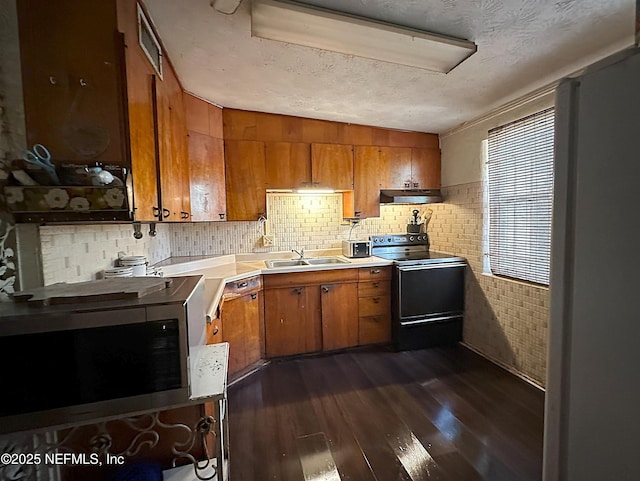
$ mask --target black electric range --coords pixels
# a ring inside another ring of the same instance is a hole
[[[392,331],[394,346],[399,350],[423,348],[458,343],[462,338],[462,326],[464,307],[464,278],[466,267],[466,260],[462,257],[430,250],[429,240],[427,234],[391,234],[370,237],[372,255],[393,261],[394,265],[392,281]]]

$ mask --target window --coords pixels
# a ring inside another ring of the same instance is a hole
[[[140,5],[137,6],[138,18],[139,44],[161,79],[162,79],[162,50],[158,41]]]
[[[554,113],[555,109],[551,108],[489,131],[488,142],[489,248],[489,263],[492,274],[548,285],[549,277],[552,207],[553,193]]]

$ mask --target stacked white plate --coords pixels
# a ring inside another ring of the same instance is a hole
[[[143,276],[147,275],[147,260],[146,256],[136,255],[121,257],[119,261],[120,266],[125,267],[130,267],[133,271],[132,276]]]
[[[133,276],[133,267],[114,267],[116,268],[105,269],[103,272],[103,277],[106,278],[129,277]]]

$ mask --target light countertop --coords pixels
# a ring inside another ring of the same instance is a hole
[[[160,263],[154,267],[160,267],[165,276],[202,275],[205,279],[205,293],[207,309],[207,314],[212,318],[216,318],[216,311],[221,299],[226,283],[259,275],[263,275],[343,269],[384,266],[391,265],[392,261],[373,256],[362,258],[343,258],[340,249],[328,249],[309,251],[305,252],[305,258],[309,258],[329,256],[337,256],[348,260],[348,263],[317,265],[291,266],[274,268],[267,268],[264,260],[281,259],[293,259],[298,258],[289,251],[257,254],[236,254],[202,257],[171,258]]]

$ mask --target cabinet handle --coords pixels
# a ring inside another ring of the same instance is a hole
[[[375,304],[379,304],[380,300],[380,298],[378,297],[374,297],[373,299],[372,297],[372,302]]]
[[[404,182],[404,187],[406,188],[410,188],[411,184],[410,182]]]
[[[371,269],[370,273],[376,275],[376,274],[380,274],[380,269]]]
[[[181,218],[184,219],[188,219],[190,217],[190,213],[183,211],[181,211]]]
[[[354,214],[355,217],[360,217],[362,213],[361,211],[355,211]]]
[[[322,286],[322,292],[324,293],[328,293],[330,290],[331,289],[327,286]]]
[[[236,283],[236,288],[238,289],[242,289],[248,287],[248,282],[238,282],[240,283]]]
[[[418,188],[419,187],[419,183],[418,182],[414,182],[413,185],[414,188]]]
[[[163,215],[161,216],[164,218],[168,218],[170,216],[170,212],[169,209],[163,208],[162,211]]]
[[[251,299],[254,300],[257,298],[258,294],[256,293],[252,293],[251,295]]]
[[[378,282],[374,282],[373,284],[372,282],[372,286],[375,288],[378,288],[379,287],[379,283]]]
[[[224,220],[225,216],[225,213],[219,213],[219,216],[221,220]]]
[[[152,207],[153,211],[153,217],[155,217],[159,219],[161,218],[161,214],[160,209],[159,207],[154,206]]]
[[[214,336],[218,334],[219,330],[219,328],[220,327],[216,326],[214,328],[213,334]]]
[[[295,294],[300,295],[303,293],[303,288],[299,287],[300,288],[294,288],[293,290]]]

